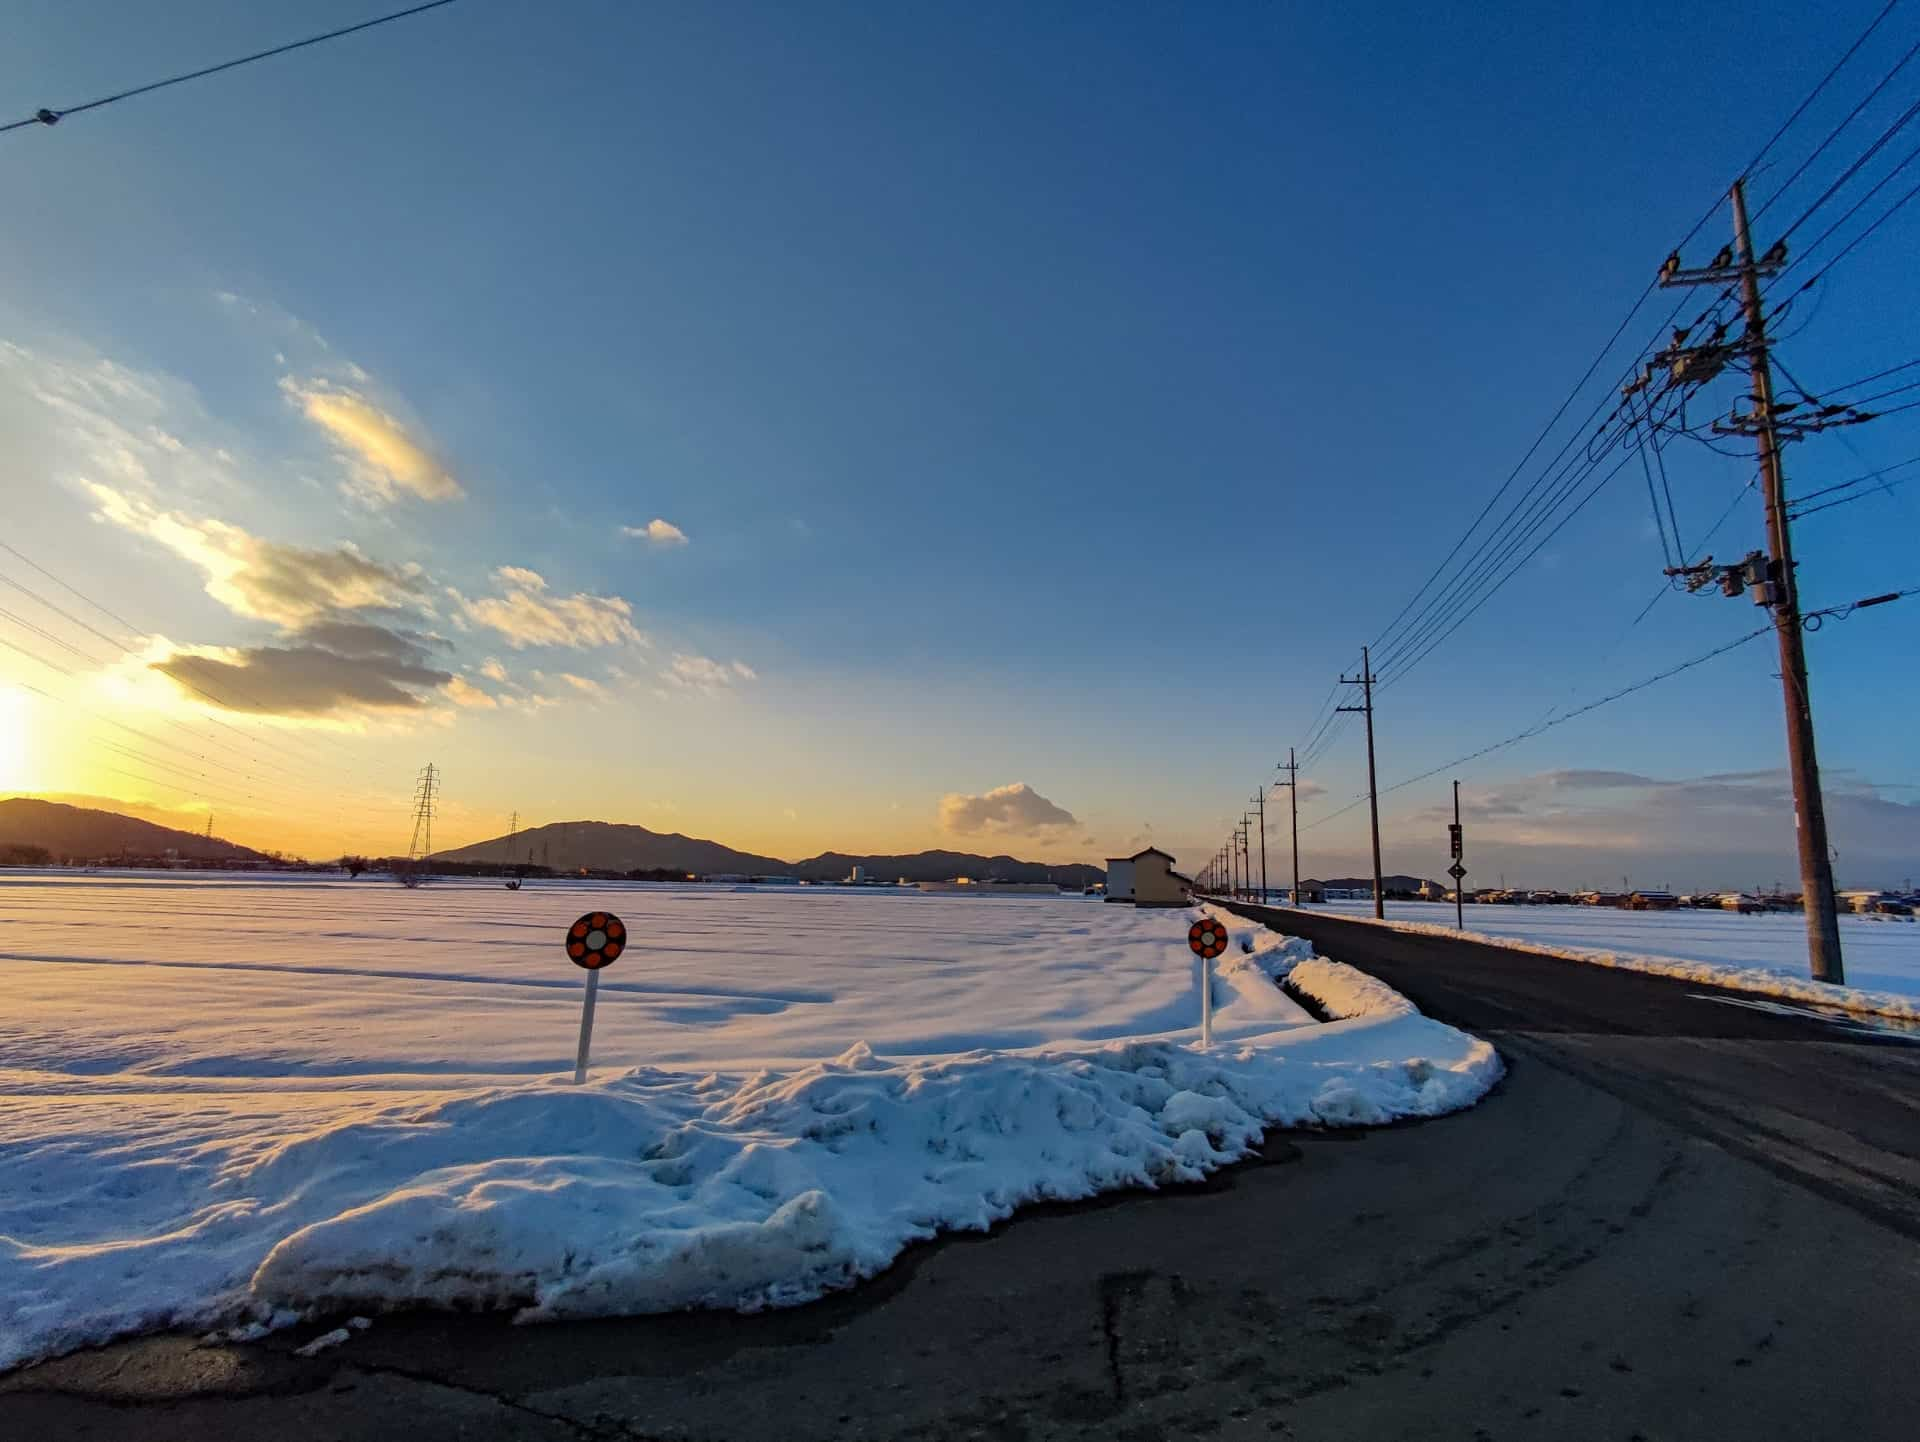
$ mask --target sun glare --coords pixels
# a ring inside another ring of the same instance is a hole
[[[12,791],[29,789],[28,760],[29,696],[15,687],[0,688],[0,790]]]

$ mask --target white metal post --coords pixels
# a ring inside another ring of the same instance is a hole
[[[597,991],[598,969],[587,972],[582,1016],[578,1043],[574,1084],[583,1084],[586,1078]]]
[[[1212,1003],[1211,994],[1212,972],[1212,959],[1203,955],[1200,959],[1201,999],[1201,1024],[1203,1049],[1210,1049],[1212,1044]]]

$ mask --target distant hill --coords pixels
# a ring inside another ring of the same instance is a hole
[[[1051,866],[1003,855],[991,857],[959,852],[929,851],[907,855],[860,856],[831,852],[796,862],[737,851],[716,842],[675,833],[660,834],[642,826],[592,821],[553,823],[516,834],[510,846],[505,836],[434,854],[437,860],[478,863],[534,862],[562,870],[580,869],[626,871],[666,868],[699,874],[782,875],[817,881],[839,881],[859,865],[872,881],[945,880],[959,876],[1016,881],[1054,881],[1074,887],[1105,878],[1102,869],[1083,865]]]
[[[1091,882],[1104,881],[1104,869],[1082,864],[1062,865],[1025,861],[1006,855],[989,857],[968,853],[934,850],[904,855],[878,855],[860,856],[829,852],[794,864],[788,873],[810,880],[828,881],[845,879],[856,865],[862,868],[867,878],[876,881],[933,881],[965,876],[975,879],[1029,882],[1052,882],[1078,888]]]
[[[0,800],[0,843],[44,847],[58,860],[84,861],[123,856],[158,857],[171,850],[182,858],[196,860],[265,859],[259,852],[220,839],[171,828],[113,812],[24,797]]]
[[[625,871],[661,868],[680,869],[698,874],[792,874],[788,861],[740,852],[716,842],[674,833],[658,833],[642,826],[594,821],[557,822],[517,833],[510,845],[504,836],[435,854],[436,859],[478,863],[531,861],[560,870],[587,869]]]

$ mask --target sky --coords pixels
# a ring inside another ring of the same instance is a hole
[[[86,799],[312,857],[406,848],[415,773],[431,761],[443,777],[437,846],[560,819],[625,820],[781,856],[949,847],[1094,862],[1152,842],[1199,866],[1506,476],[1671,249],[1880,6],[1749,6],[1738,34],[1703,6],[670,5],[463,0],[436,13],[0,138],[10,217],[0,267],[0,483],[9,502],[0,592],[0,788]],[[1765,638],[1540,736],[1381,796],[1387,869],[1442,871],[1451,778],[1460,776],[1475,883],[1763,885],[1794,875],[1777,662]],[[1761,623],[1747,600],[1660,594],[1663,548],[1638,471],[1626,470],[1433,655],[1380,689],[1375,740],[1383,789],[1729,642]],[[1919,871],[1917,598],[1828,624],[1808,645],[1839,882],[1879,886]],[[365,0],[31,0],[15,8],[0,73],[8,116],[79,101],[380,12]],[[1779,358],[1814,391],[1913,359],[1920,205],[1897,216],[1782,319]],[[1805,598],[1824,606],[1918,583],[1919,485],[1808,517],[1795,531]],[[1903,74],[1803,178],[1792,168],[1920,33],[1902,6],[1755,177],[1756,196],[1795,182],[1755,227],[1762,244],[1915,96]],[[1303,873],[1365,869],[1365,740],[1349,717],[1301,775]],[[1762,543],[1751,459],[1680,439],[1667,449],[1678,529],[1727,559]],[[1920,411],[1810,439],[1787,456],[1795,495],[1920,454]],[[1285,793],[1268,807],[1273,874],[1285,868]],[[1729,233],[1721,206],[1689,247],[1700,265]],[[1656,336],[1661,308],[1640,312],[1627,347]]]

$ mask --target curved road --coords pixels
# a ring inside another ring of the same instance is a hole
[[[1442,1121],[1352,1134],[1276,1134],[1264,1157],[1199,1190],[1029,1211],[990,1236],[929,1244],[863,1290],[795,1311],[748,1317],[698,1315],[520,1329],[493,1319],[392,1318],[313,1360],[291,1354],[318,1327],[252,1347],[153,1338],[55,1361],[0,1380],[0,1418],[8,1435],[51,1439],[439,1439],[1250,1438],[1635,1439],[1911,1437],[1920,1305],[1920,1048],[1900,1039],[1681,983],[1322,916],[1272,916],[1398,987],[1435,1015],[1490,1037],[1510,1061],[1510,1076],[1480,1108]]]

